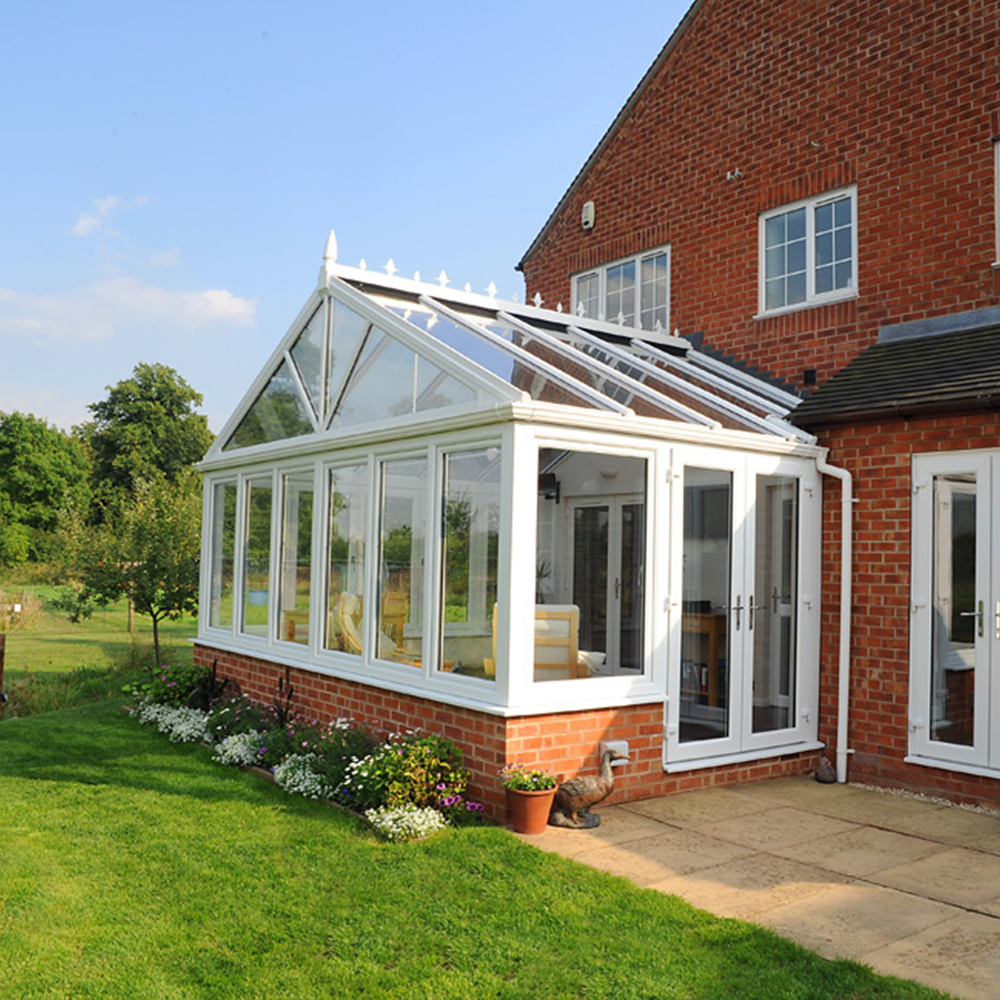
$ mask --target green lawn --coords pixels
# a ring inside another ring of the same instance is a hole
[[[755,927],[697,912],[680,901],[541,852],[496,828],[451,831],[421,843],[394,845],[377,842],[357,818],[308,800],[292,798],[256,776],[215,765],[204,747],[171,744],[155,731],[141,728],[111,700],[0,723],[0,1000],[44,998],[202,998],[206,1000],[356,997],[408,1000],[506,998],[753,1000],[912,1000],[942,996],[924,987],[881,978],[850,962],[831,963]]]
[[[65,613],[43,608],[34,624],[26,628],[8,631],[6,638],[6,672],[9,680],[27,672],[64,672],[83,667],[103,668],[138,662],[152,657],[152,624],[148,618],[135,615],[135,633],[128,633],[127,604],[123,603],[95,611],[92,617],[73,625]],[[176,622],[162,622],[160,628],[161,649],[170,660],[189,662],[193,654],[188,640],[197,633],[197,619],[188,617]],[[63,588],[44,584],[25,587],[4,587],[5,592],[19,594],[24,590],[45,600],[58,594]]]

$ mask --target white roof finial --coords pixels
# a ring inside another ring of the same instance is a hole
[[[324,263],[337,263],[338,249],[335,231],[331,228],[326,244],[323,257]]]

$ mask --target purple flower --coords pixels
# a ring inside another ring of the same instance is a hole
[[[267,748],[263,747],[258,750],[259,755],[264,756],[267,752]]]

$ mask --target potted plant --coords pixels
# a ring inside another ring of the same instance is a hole
[[[500,772],[503,785],[507,792],[508,805],[512,818],[515,832],[532,835],[544,832],[556,790],[556,777],[549,772],[517,762],[505,766]]]

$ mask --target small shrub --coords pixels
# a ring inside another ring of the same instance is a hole
[[[265,727],[265,710],[245,697],[237,697],[215,704],[209,711],[206,727],[209,733],[210,742],[220,742],[229,736],[253,731],[258,732]]]
[[[398,807],[382,807],[367,810],[364,815],[375,830],[388,840],[396,842],[419,838],[444,829],[446,825],[444,818],[434,808],[406,805]]]
[[[133,694],[138,701],[151,701],[159,704],[176,705],[184,705],[193,691],[203,682],[208,672],[204,667],[185,664],[161,665],[148,679],[123,687],[124,692]]]
[[[67,587],[54,597],[48,598],[45,603],[47,609],[65,614],[71,623],[78,624],[82,620],[91,618],[97,606],[91,599],[90,594],[85,590],[72,587]]]
[[[291,794],[297,794],[315,800],[331,798],[334,788],[315,768],[318,759],[314,753],[292,754],[274,768],[274,779],[278,785]]]

